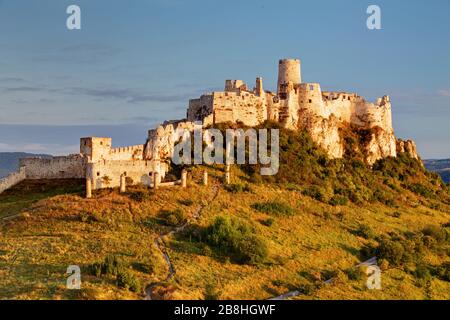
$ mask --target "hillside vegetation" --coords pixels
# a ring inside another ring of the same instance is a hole
[[[126,194],[119,194],[117,189],[95,191],[93,199],[83,199],[83,182],[61,183],[56,195],[35,187],[28,180],[0,196],[0,299],[136,299],[144,297],[144,289],[151,284],[153,299],[268,299],[295,289],[303,293],[293,299],[450,299],[450,196],[448,187],[437,174],[426,171],[420,162],[403,156],[380,160],[371,169],[363,163],[361,154],[365,132],[346,131],[346,158],[338,160],[329,160],[323,151],[314,144],[306,133],[280,130],[281,161],[279,175],[261,178],[258,166],[232,166],[232,184],[225,186],[223,182],[223,166],[189,166],[189,188],[174,187],[151,190],[142,186],[130,187]],[[354,266],[375,255],[382,270],[382,290],[367,290],[365,269]],[[66,290],[65,273],[68,265],[80,265],[82,272],[82,291]],[[167,281],[168,266],[155,242],[155,238],[187,223],[186,227],[162,238],[175,271],[174,276]],[[209,171],[210,186],[202,186],[201,180],[204,169]]]

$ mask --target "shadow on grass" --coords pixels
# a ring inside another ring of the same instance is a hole
[[[82,196],[84,193],[84,179],[67,179],[47,180],[43,179],[41,180],[26,180],[20,183],[0,194],[0,218],[17,214],[39,200],[50,198],[59,195],[78,195]]]

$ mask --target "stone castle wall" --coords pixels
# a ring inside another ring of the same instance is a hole
[[[197,121],[202,121],[205,126],[215,123],[221,123],[230,122],[234,123],[241,122],[249,126],[255,126],[269,119],[277,121],[280,107],[280,104],[275,95],[262,89],[262,80],[258,77],[256,86],[253,91],[247,90],[247,86],[240,80],[227,80],[225,86],[225,91],[221,92],[214,92],[209,94],[203,95],[198,99],[194,99],[190,100],[187,115],[187,120],[192,122]]]
[[[158,172],[160,177],[164,177],[168,169],[167,163],[173,155],[174,146],[181,137],[176,133],[183,129],[192,132],[198,121],[204,128],[216,123],[230,122],[235,123],[240,122],[248,126],[256,126],[267,120],[278,121],[285,127],[293,130],[304,129],[308,131],[315,142],[326,150],[331,159],[343,157],[344,149],[343,138],[340,133],[341,127],[349,124],[366,129],[373,129],[366,148],[366,160],[370,165],[380,158],[391,156],[404,152],[413,157],[418,158],[414,142],[396,140],[392,126],[391,104],[388,95],[378,99],[375,103],[369,103],[355,93],[335,92],[322,92],[319,83],[302,83],[300,60],[294,59],[279,60],[277,94],[264,90],[262,78],[256,78],[256,85],[251,91],[242,80],[226,80],[224,91],[205,94],[199,98],[190,100],[186,120],[166,122],[157,128],[149,131],[146,144],[113,148],[111,138],[103,137],[80,138],[80,154],[63,157],[54,157],[50,159],[32,158],[21,159],[22,170],[0,181],[0,190],[24,178],[29,179],[92,178],[94,189],[120,186],[120,176],[124,174],[135,183],[152,184],[154,172]]]
[[[127,178],[129,184],[132,180],[132,184],[143,184],[149,186],[153,184],[153,175],[155,170],[159,173],[160,178],[164,178],[166,173],[168,170],[168,166],[163,163],[161,164],[155,161],[139,160],[104,160],[93,163],[89,163],[87,166],[86,175],[92,179],[92,188],[97,189],[117,187],[120,186],[120,177],[123,173]]]
[[[12,173],[5,177],[1,179],[0,180],[0,193],[1,193],[8,189],[24,180],[25,180],[26,176],[24,167],[20,167],[17,171]]]
[[[122,147],[112,148],[112,139],[103,137],[90,137],[86,138],[80,138],[80,154],[85,155],[89,160],[93,162],[105,159],[108,160],[142,160],[143,158],[144,144],[138,145]]]
[[[25,168],[26,179],[54,179],[77,178],[84,178],[86,169],[86,159],[81,155],[71,155],[67,156],[63,156],[48,158],[26,158],[20,159],[20,166]]]
[[[279,121],[284,127],[292,130],[305,129],[311,134],[313,140],[325,149],[332,158],[343,157],[343,141],[339,133],[339,127],[347,125],[353,125],[360,128],[369,129],[380,128],[383,132],[378,130],[369,144],[367,160],[370,164],[379,158],[389,156],[396,156],[396,141],[392,125],[392,116],[390,99],[387,95],[379,99],[374,103],[370,103],[355,93],[337,92],[322,92],[319,83],[301,83],[300,61],[295,59],[282,59],[279,63],[277,91],[276,95],[263,89],[261,78],[257,78],[255,88],[250,92],[243,80],[227,80],[225,84],[225,91],[211,93],[190,101],[187,116],[188,121],[202,121],[205,125],[228,122],[241,122],[248,126],[256,126],[267,120]]]

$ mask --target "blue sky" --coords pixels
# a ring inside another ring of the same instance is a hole
[[[224,79],[243,79],[252,87],[256,76],[263,76],[266,89],[274,90],[277,76],[277,62],[281,57],[301,58],[303,81],[320,82],[323,89],[357,92],[370,100],[388,93],[393,101],[394,126],[398,137],[415,139],[423,158],[450,158],[450,0],[418,1],[386,1],[342,0],[297,1],[133,0],[126,1],[108,0],[0,0],[0,151],[24,151],[60,154],[77,151],[79,136],[98,135],[112,136],[114,145],[144,143],[147,129],[164,120],[184,117],[189,98],[196,98],[203,92],[223,89]],[[66,7],[71,4],[80,5],[82,13],[82,30],[70,31],[66,28]],[[369,31],[366,26],[368,4],[378,4],[382,11],[382,30]]]

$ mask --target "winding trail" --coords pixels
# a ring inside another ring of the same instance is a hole
[[[183,225],[173,229],[168,232],[159,234],[155,239],[154,243],[158,249],[161,253],[168,267],[168,273],[165,279],[161,281],[147,285],[145,289],[145,295],[144,300],[152,300],[152,294],[153,288],[162,283],[168,281],[173,278],[176,272],[174,265],[170,257],[165,243],[163,238],[169,236],[176,234],[184,230],[189,225],[193,222],[199,219],[203,210],[208,206],[217,198],[219,191],[219,186],[214,184],[212,188],[213,192],[213,196],[210,201],[201,205],[193,214]]]
[[[298,291],[291,291],[289,292],[284,294],[267,300],[285,300],[289,298],[298,296],[302,295],[302,292]],[[373,257],[355,266],[354,267],[354,268],[358,267],[365,266],[377,265],[377,257]],[[324,280],[324,284],[330,284],[333,282],[334,278],[332,278],[325,281]]]

